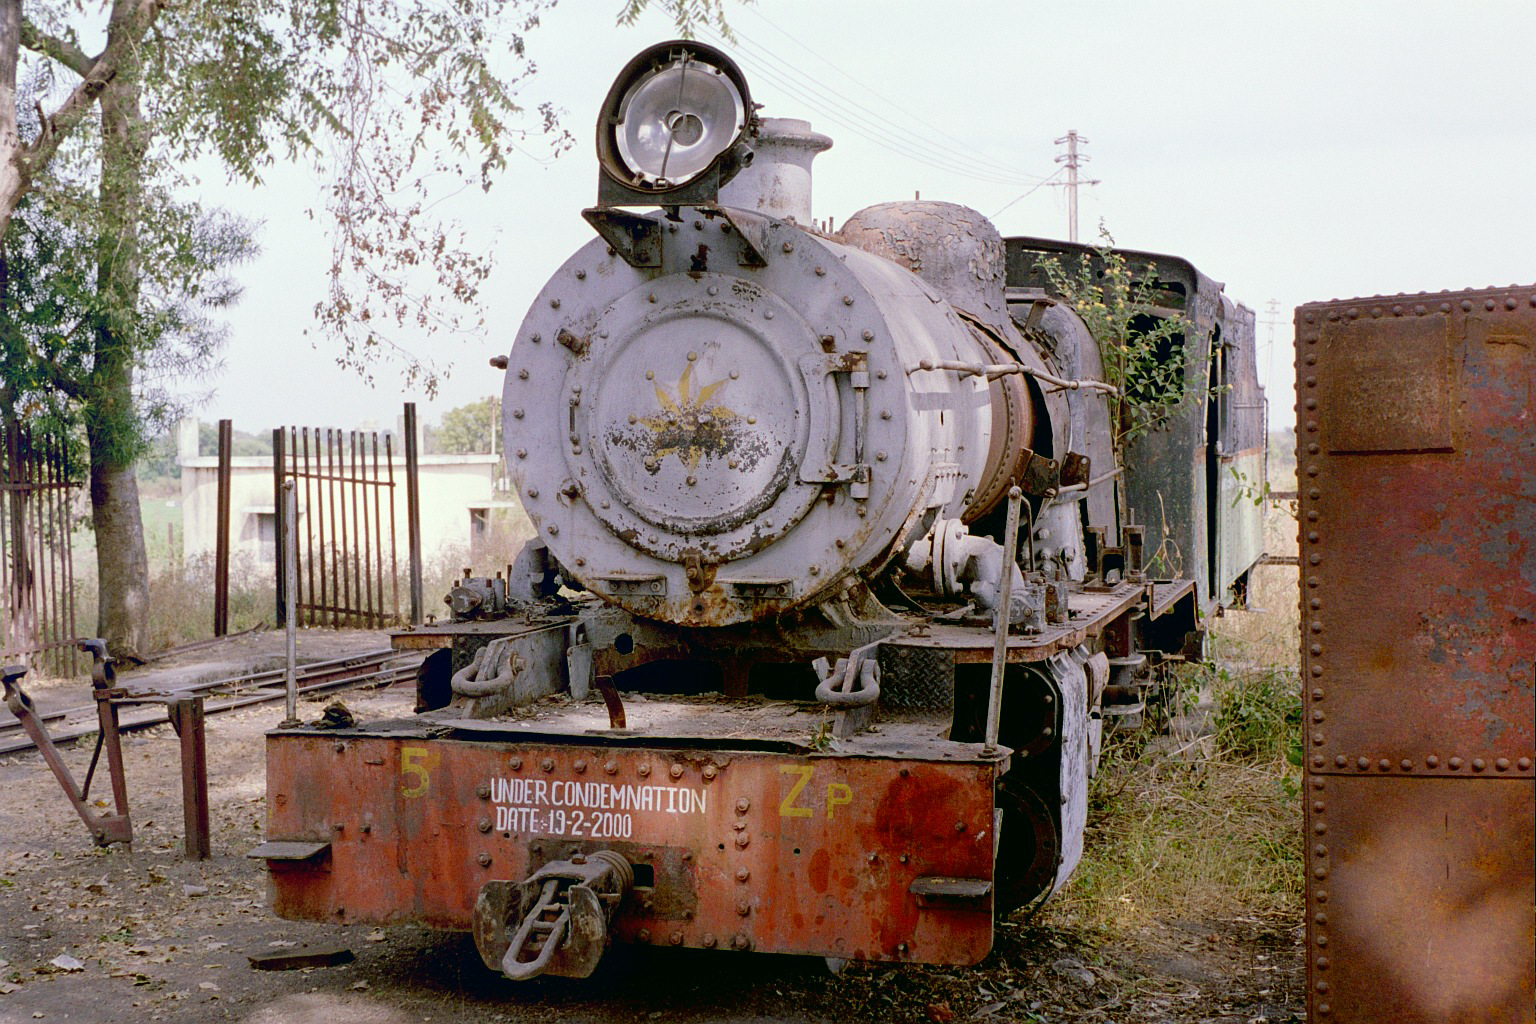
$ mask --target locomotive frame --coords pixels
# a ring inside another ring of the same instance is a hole
[[[1172,422],[1117,459],[1106,433],[1096,338],[1046,289],[1035,265],[1051,255],[1093,258],[1092,250],[1036,239],[1002,239],[979,214],[946,204],[885,204],[856,215],[836,236],[809,229],[809,159],[831,143],[798,121],[707,124],[707,108],[752,110],[739,69],[713,47],[674,41],[645,52],[619,76],[600,120],[600,204],[583,213],[600,237],[565,263],[537,299],[506,360],[508,464],[539,535],[502,575],[463,579],[447,599],[452,621],[396,632],[396,647],[427,650],[416,717],[333,729],[279,728],[268,737],[268,841],[252,852],[270,867],[275,912],[284,918],[470,929],[487,966],[518,979],[545,973],[587,976],[611,941],[892,961],[973,964],[990,950],[996,917],[1059,890],[1080,858],[1089,784],[1104,727],[1139,723],[1160,664],[1200,655],[1203,615],[1237,600],[1258,554],[1257,507],[1229,501],[1225,470],[1238,458],[1263,480],[1263,403],[1253,366],[1253,316],[1182,259],[1141,255],[1194,332],[1181,339],[1192,396]],[[659,165],[645,165],[645,132],[621,139],[654,94],[684,96],[689,74],[706,76],[699,125],[686,108],[656,115],[678,139],[719,149],[685,181],[667,179],[671,135]],[[1183,550],[1183,573],[1157,579],[1147,568],[1151,551]],[[699,397],[739,379],[728,407]],[[1138,513],[1157,526],[1120,521],[1121,499]]]

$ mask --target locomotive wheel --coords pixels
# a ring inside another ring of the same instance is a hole
[[[1048,891],[1054,880],[1059,860],[1060,839],[1058,829],[1050,809],[1035,791],[1021,782],[1012,782],[1006,775],[998,784],[996,794],[997,805],[1002,811],[1001,838],[997,856],[996,913],[999,918],[1029,904]]]

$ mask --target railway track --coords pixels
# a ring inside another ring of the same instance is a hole
[[[168,723],[169,717],[162,703],[132,708],[134,693],[162,697],[168,692],[188,696],[205,696],[204,714],[208,716],[285,699],[286,668],[278,668],[197,683],[167,691],[126,686],[128,693],[120,720],[120,731],[126,732]],[[298,693],[302,697],[355,688],[381,688],[414,678],[422,658],[420,654],[401,654],[385,647],[373,651],[297,666]],[[55,744],[94,734],[98,729],[94,702],[44,714]],[[0,725],[0,755],[34,750],[36,746],[14,718]]]

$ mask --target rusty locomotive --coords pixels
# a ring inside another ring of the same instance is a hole
[[[617,77],[598,122],[599,203],[582,214],[598,235],[554,272],[509,346],[503,404],[507,466],[537,534],[503,575],[463,578],[450,594],[448,620],[398,632],[397,646],[428,649],[416,716],[333,729],[285,728],[270,733],[267,861],[279,916],[360,923],[412,922],[473,932],[485,964],[513,978],[589,974],[611,941],[963,965],[988,953],[997,916],[1050,896],[1080,858],[1090,779],[1105,726],[1136,723],[1159,665],[1201,655],[1203,616],[1240,599],[1260,552],[1259,510],[1236,491],[1264,480],[1265,409],[1254,366],[1253,315],[1182,259],[1128,254],[1183,329],[1168,340],[1189,392],[1159,427],[1116,452],[1099,341],[1070,307],[1052,297],[1042,260],[1102,260],[1090,247],[1001,235],[975,211],[939,202],[882,203],[854,215],[835,233],[810,217],[810,161],[831,142],[800,121],[758,117],[741,70],[722,52],[690,41],[646,50]]]

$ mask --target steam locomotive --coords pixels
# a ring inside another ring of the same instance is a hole
[[[1004,237],[975,211],[943,202],[889,202],[858,212],[834,233],[811,218],[811,160],[832,143],[802,121],[758,117],[741,70],[719,49],[681,40],[647,49],[619,74],[598,120],[599,202],[582,213],[597,235],[553,273],[509,346],[503,401],[507,466],[536,534],[505,573],[459,580],[445,621],[397,632],[397,647],[427,649],[416,717],[332,729],[280,728],[268,736],[269,840],[253,853],[269,865],[275,911],[284,918],[471,929],[486,965],[513,978],[589,975],[611,942],[811,954],[832,958],[967,964],[989,952],[996,919],[1058,891],[1081,857],[1090,779],[1106,727],[1136,725],[1160,665],[1201,656],[1203,616],[1240,600],[1262,544],[1257,508],[1238,491],[1263,484],[1266,418],[1254,362],[1253,315],[1183,259],[1124,253],[1163,305],[1148,316],[1182,318],[1162,357],[1180,368],[1188,396],[1157,426],[1117,453],[1100,339],[1051,289],[1046,260],[1099,267],[1103,253],[1070,243]]]

